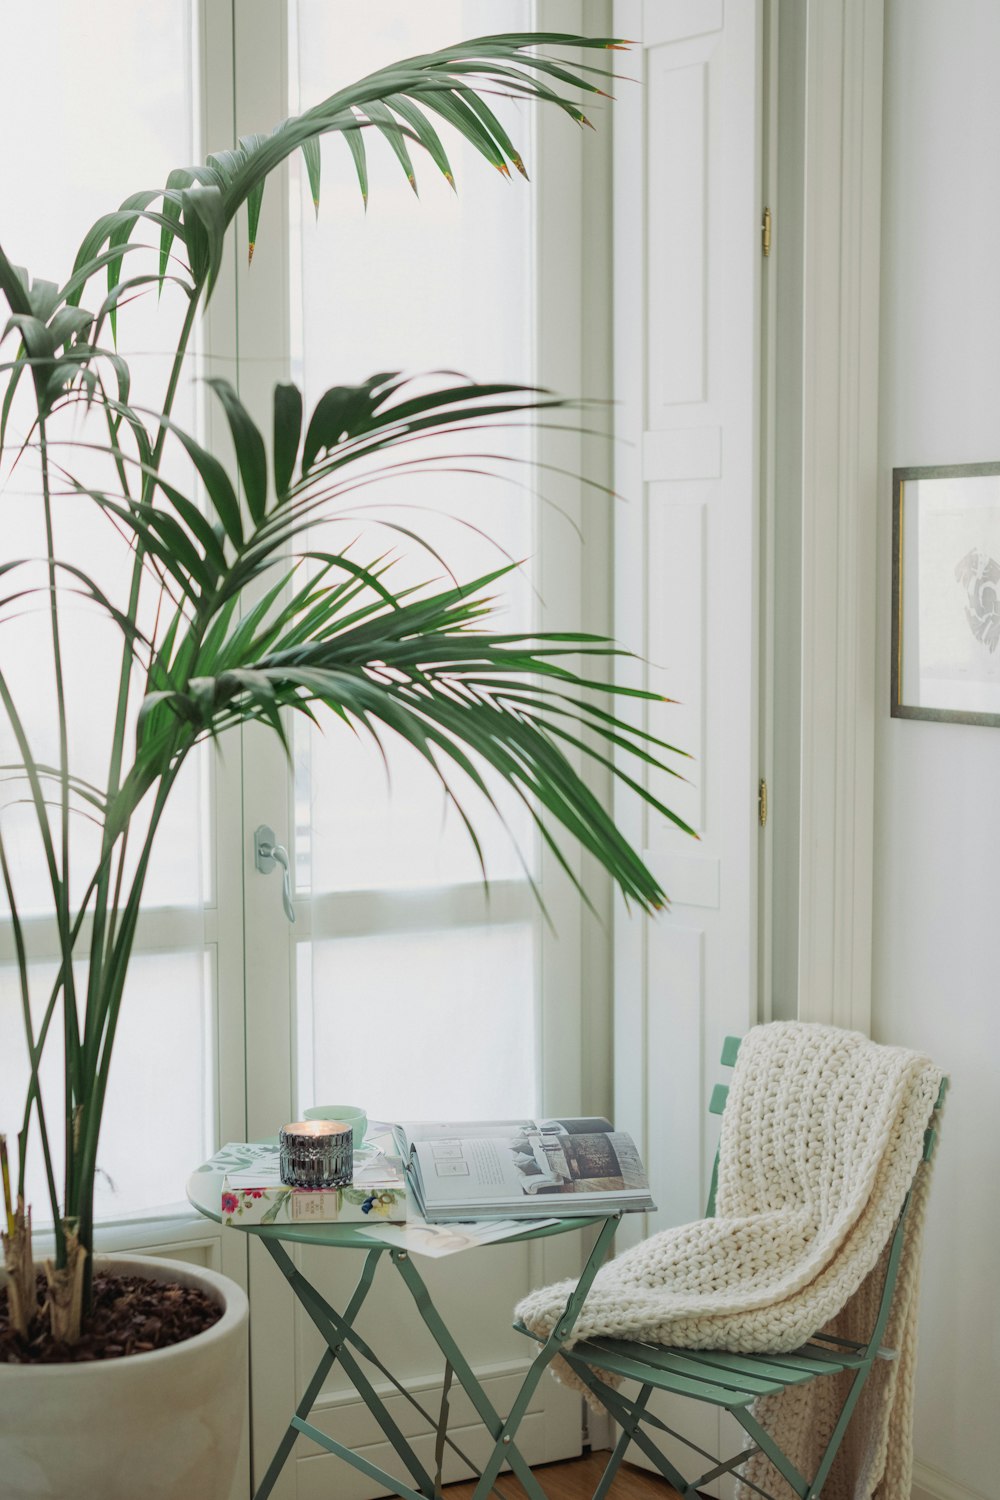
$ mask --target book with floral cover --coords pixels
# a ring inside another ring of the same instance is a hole
[[[406,1222],[410,1214],[406,1179],[397,1162],[376,1144],[368,1144],[355,1152],[355,1169],[351,1185],[340,1188],[316,1189],[292,1187],[280,1182],[279,1149],[272,1143],[228,1143],[206,1165],[206,1169],[222,1173],[221,1206],[222,1221],[228,1225],[330,1223]]]

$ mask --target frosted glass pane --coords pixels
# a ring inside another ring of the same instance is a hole
[[[362,202],[349,152],[340,138],[323,142],[322,208],[317,223],[308,186],[297,160],[290,204],[300,227],[301,301],[298,334],[307,387],[317,394],[324,384],[362,378],[382,369],[483,371],[483,378],[523,379],[531,372],[531,308],[524,271],[530,255],[531,193],[523,181],[509,182],[434,117],[456,174],[457,194],[418,147],[413,152],[420,198],[418,202],[386,143],[366,133],[370,183],[367,212]],[[411,0],[379,0],[378,6],[331,6],[327,0],[297,0],[291,52],[291,92],[300,109],[311,107],[341,86],[388,62],[452,43],[464,36],[528,27],[531,7],[526,0],[435,0],[434,6],[414,6]],[[530,118],[527,107],[490,99],[528,157]]]
[[[85,7],[62,0],[33,0],[4,6],[4,53],[7,60],[0,109],[4,122],[13,121],[0,156],[0,193],[6,208],[3,245],[10,259],[55,279],[68,243],[75,247],[90,223],[133,191],[162,184],[169,170],[194,158],[176,154],[183,141],[190,151],[192,108],[191,10],[189,0],[172,0],[171,5],[123,6],[112,0],[89,0]],[[44,76],[30,63],[44,57]]]
[[[299,1108],[326,1103],[354,1103],[366,1108],[370,1117],[389,1119],[408,1117],[478,1118],[532,1114],[537,1106],[534,927],[530,923],[320,941],[298,947]]]
[[[367,735],[356,736],[337,723],[320,731],[313,729],[298,739],[297,870],[300,887],[319,892],[433,887],[482,880],[481,867],[466,827],[432,771],[411,747],[397,744],[391,731],[384,736],[389,770]],[[492,796],[517,840],[516,846],[486,799],[462,773],[449,772],[449,781],[480,842],[490,879],[516,879],[524,874],[517,847],[532,861],[530,817],[513,793],[491,783]]]
[[[330,385],[363,379],[378,370],[457,371],[472,378],[530,383],[535,379],[533,284],[533,198],[525,182],[507,182],[438,120],[459,189],[454,194],[434,165],[415,151],[418,202],[384,141],[366,134],[371,182],[367,212],[362,204],[350,155],[338,138],[324,141],[322,205],[317,223],[302,166],[293,162],[290,205],[293,234],[292,367],[311,404]],[[386,737],[389,775],[371,741],[332,724],[321,734],[301,720],[296,726],[297,790],[296,864],[300,887],[318,892],[452,884],[479,880],[480,864],[459,819],[419,757]],[[361,562],[392,552],[389,586],[449,580],[441,560],[463,584],[516,560],[529,563],[503,587],[495,629],[530,628],[535,610],[529,564],[536,545],[528,430],[467,433],[449,446],[452,454],[477,453],[465,468],[488,469],[484,454],[503,454],[504,481],[472,473],[407,475],[358,491],[341,523],[329,532]],[[388,62],[473,36],[531,26],[528,0],[444,0],[426,7],[399,0],[363,7],[330,6],[326,0],[298,0],[291,8],[291,96],[300,108],[310,107],[341,85]],[[509,836],[458,776],[454,785],[481,838],[490,877],[518,879],[523,869]],[[528,158],[532,122],[525,106],[490,98]],[[531,818],[520,802],[499,792],[507,819],[528,859],[534,859]],[[416,532],[439,556],[421,548],[392,526]],[[449,451],[437,440],[404,453]]]
[[[68,279],[79,243],[92,223],[131,192],[163,183],[170,168],[191,162],[197,154],[191,4],[125,8],[106,0],[80,7],[58,0],[6,7],[3,46],[7,58],[45,56],[45,108],[38,109],[38,75],[29,67],[8,67],[0,97],[0,199],[6,206],[2,243],[10,259],[61,285]],[[93,603],[71,592],[77,581],[64,574],[60,612],[72,771],[105,785],[121,652],[120,634]],[[41,592],[5,613],[0,630],[0,657],[37,761],[58,762],[58,726],[47,596]],[[182,776],[164,820],[147,882],[146,904],[188,904],[202,900],[207,885],[197,827],[205,822],[203,771],[195,764]],[[118,342],[133,371],[131,397],[140,407],[161,408],[186,298],[168,285],[158,306],[155,290],[146,287],[119,309]],[[89,500],[75,495],[64,481],[53,499],[56,552],[92,577],[120,608],[127,600],[133,560],[122,538]],[[13,447],[0,474],[5,533],[0,561],[43,555],[45,540],[37,457],[30,452],[12,468]],[[25,915],[50,910],[53,905],[31,812],[19,804],[27,792],[23,781],[3,780],[0,796],[19,906]],[[58,446],[72,436],[96,444],[107,438],[96,417],[88,425],[77,406],[52,420],[48,439],[79,482],[100,486],[108,471],[101,457]],[[71,824],[75,900],[96,857],[98,831],[78,813]],[[174,418],[191,428],[197,420],[193,365],[181,380]],[[136,276],[156,268],[155,229],[134,238],[155,247],[129,257],[126,273]],[[14,441],[28,432],[32,416],[26,380],[10,415]],[[20,760],[9,723],[0,715],[0,763]],[[83,305],[96,310],[107,290],[100,276],[83,292]],[[140,601],[140,622],[147,630],[154,622],[155,594],[148,588]],[[41,566],[17,575],[20,587],[47,584]],[[130,849],[137,858],[140,838],[134,835]]]
[[[96,1211],[99,1218],[115,1218],[183,1202],[186,1177],[214,1149],[215,1093],[214,1000],[205,955],[193,951],[133,957],[121,1012],[99,1148]],[[5,965],[0,972],[0,1129],[13,1143],[20,1127],[28,1064],[16,971]],[[62,1114],[62,1046],[58,1017],[47,1042],[42,1072],[43,1103],[49,1120],[56,1181],[62,1183],[64,1155],[60,1132],[51,1126]],[[51,1218],[36,1124],[33,1119],[29,1163],[29,1194],[38,1224]],[[39,1015],[56,972],[55,965],[39,965],[32,971],[35,1011]]]

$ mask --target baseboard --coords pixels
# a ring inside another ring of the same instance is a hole
[[[963,1485],[928,1466],[917,1461],[914,1465],[913,1475],[912,1500],[989,1500],[986,1496]]]
[[[989,1500],[986,1496],[963,1485],[925,1464],[915,1461],[913,1471],[913,1481],[910,1500]],[[611,1447],[611,1440],[597,1441],[591,1441],[594,1449]],[[594,1413],[588,1413],[589,1421],[594,1422]],[[599,1424],[604,1414],[596,1417]]]

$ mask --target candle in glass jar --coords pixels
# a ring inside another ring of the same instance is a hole
[[[287,1124],[280,1132],[280,1174],[283,1184],[306,1188],[324,1188],[345,1186],[351,1182],[353,1171],[353,1131],[350,1122],[310,1120]]]

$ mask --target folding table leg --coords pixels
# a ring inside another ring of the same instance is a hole
[[[343,1316],[337,1313],[302,1274],[278,1241],[268,1241],[268,1248],[296,1296],[330,1349],[334,1349],[343,1370],[413,1479],[418,1490],[432,1500],[434,1493],[433,1481],[346,1345],[352,1338],[352,1322],[362,1299],[352,1302]],[[342,1457],[370,1476],[372,1467],[363,1465],[360,1458],[305,1423],[306,1412],[297,1412],[291,1423],[296,1432],[308,1430],[308,1435],[329,1451]],[[391,1476],[377,1471],[391,1489],[395,1483]],[[369,1259],[382,1253],[379,1249],[369,1253]]]
[[[330,1341],[307,1388],[298,1404],[294,1416],[302,1420],[307,1417],[340,1351],[340,1343]],[[254,1496],[254,1500],[267,1500],[299,1433],[299,1429],[290,1422]],[[380,1248],[368,1253],[359,1279],[345,1314],[346,1322],[353,1322],[371,1287],[378,1260],[382,1253]],[[264,1239],[263,1243],[284,1274],[285,1270],[281,1257],[275,1254],[276,1241]],[[282,1252],[289,1265],[295,1269],[286,1252]]]
[[[473,1500],[484,1500],[504,1461],[509,1461],[523,1484],[522,1464],[530,1476],[530,1471],[514,1444],[514,1437],[525,1414],[532,1395],[549,1363],[559,1354],[562,1345],[569,1339],[586,1297],[616,1233],[621,1214],[606,1219],[576,1285],[556,1325],[527,1372],[506,1421],[501,1428],[495,1447],[474,1493]],[[515,1454],[520,1463],[515,1463]]]
[[[267,1500],[299,1434],[299,1429],[294,1422],[290,1422],[254,1495],[254,1500]],[[308,1386],[293,1415],[303,1421],[308,1416],[334,1362],[335,1354],[328,1348],[324,1353]]]
[[[407,1252],[393,1250],[392,1257],[421,1317],[490,1434],[498,1443],[503,1429],[503,1422],[487,1396],[473,1370],[438,1312],[422,1279],[410,1260]],[[512,1442],[504,1451],[484,1488],[485,1471],[481,1476],[475,1494],[475,1500],[483,1500],[492,1488],[497,1473],[504,1459],[508,1460],[533,1500],[546,1500],[544,1493]]]
[[[474,1491],[473,1500],[486,1500],[504,1462],[508,1462],[532,1500],[545,1500],[545,1494],[513,1440],[542,1374],[570,1335],[581,1307],[617,1229],[620,1215],[606,1220],[580,1277],[553,1332],[529,1367],[507,1418],[502,1421],[467,1361],[437,1311],[424,1284],[405,1251],[392,1250],[392,1260],[408,1288],[422,1318],[441,1350],[452,1365],[459,1380],[495,1441],[494,1448]]]
[[[450,1407],[450,1389],[454,1372],[450,1363],[446,1358],[438,1420],[436,1431],[434,1459],[435,1463],[434,1486],[435,1500],[442,1500],[442,1491],[444,1451],[447,1440],[447,1430]]]

